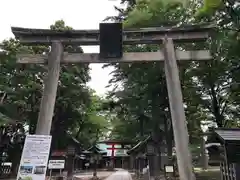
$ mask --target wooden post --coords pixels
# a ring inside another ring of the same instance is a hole
[[[124,169],[124,160],[122,156],[121,159],[121,168]]]
[[[156,169],[155,162],[156,156],[152,155],[148,155],[149,170],[149,172],[150,180],[154,180],[154,179],[156,175]],[[157,169],[157,170],[161,171],[158,169]]]
[[[63,46],[60,41],[56,41],[52,43],[51,50],[48,60],[48,73],[46,81],[44,83],[44,89],[40,107],[40,111],[39,113],[36,131],[36,134],[43,135],[49,135],[51,130],[52,119],[53,115],[56,97],[57,90],[60,71],[60,63],[63,57]]]
[[[177,155],[177,161],[180,178],[182,180],[195,180],[195,177],[193,173],[193,169],[191,160],[191,156],[188,145],[189,140],[187,127],[186,124],[186,119],[183,104],[183,100],[180,81],[179,78],[179,73],[177,64],[175,51],[173,41],[171,38],[166,37],[163,41],[164,48],[165,62],[165,72],[167,84],[168,94],[171,113],[172,122],[175,142]]]

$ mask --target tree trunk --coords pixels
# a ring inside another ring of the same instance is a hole
[[[82,128],[80,127],[79,127],[77,132],[75,138],[78,138]]]
[[[84,123],[83,123],[85,119],[83,116],[83,120],[82,118],[80,122],[79,120],[78,123],[79,128],[76,134],[75,138],[78,138],[80,133],[81,133],[81,131],[84,127]]]
[[[20,146],[19,148],[15,148],[10,151],[12,151],[11,154],[11,160],[12,164],[11,171],[11,176],[13,177],[17,176],[19,166],[21,157],[21,153],[22,151],[20,150]]]
[[[31,117],[29,127],[29,134],[34,134],[36,130],[36,124],[37,122],[33,119]]]
[[[2,167],[2,163],[3,163],[2,159],[4,148],[0,147],[0,178],[3,172],[2,169],[3,171]]]
[[[68,180],[72,179],[73,175],[73,171],[74,165],[73,167],[74,161],[74,156],[70,155],[68,155],[67,158],[67,163],[66,161],[67,166],[67,170],[68,174],[67,172],[67,178]]]
[[[164,121],[164,128],[166,140],[167,145],[167,149],[168,163],[170,164],[172,163],[173,145],[173,132],[171,120],[169,119],[165,116]]]
[[[29,99],[28,99],[29,101],[27,102],[31,104],[31,107],[30,118],[29,129],[29,134],[35,134],[37,123],[38,116],[38,112],[35,112],[40,110],[38,109],[37,111],[35,107],[38,100],[38,96],[34,93],[32,93]],[[41,95],[42,94],[38,95],[41,96]]]
[[[218,101],[216,92],[214,88],[214,86],[211,87],[212,103],[213,113],[215,117],[217,125],[218,125],[218,129],[219,128],[224,126],[224,118],[222,114],[221,115],[221,111],[220,106]]]

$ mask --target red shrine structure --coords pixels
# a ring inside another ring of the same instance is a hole
[[[128,154],[127,153],[128,150],[131,149],[134,144],[134,142],[130,141],[112,140],[105,140],[98,143],[105,144],[106,144],[108,152],[110,149],[110,153],[109,153],[103,157],[106,163],[106,166],[112,166],[115,168],[124,168],[128,169],[130,166],[130,158]]]
[[[110,144],[111,146],[111,147],[106,149],[111,150],[111,157],[114,158],[115,150],[119,150],[120,149],[120,150],[124,148],[121,147],[119,148],[114,146],[118,144],[112,143],[114,144]]]

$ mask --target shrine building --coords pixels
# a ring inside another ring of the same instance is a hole
[[[106,164],[106,167],[111,166],[112,166],[115,168],[122,168],[126,169],[130,168],[130,157],[127,153],[128,150],[131,149],[134,144],[135,143],[130,141],[112,140],[104,140],[106,141],[102,141],[98,142],[98,146],[101,150],[106,152],[106,155],[103,156],[103,159]]]

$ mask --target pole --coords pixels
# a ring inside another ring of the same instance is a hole
[[[121,164],[123,170],[124,168],[124,161],[122,156],[121,160]]]
[[[51,180],[52,176],[52,169],[50,169],[50,176],[49,174]]]
[[[148,160],[148,170],[147,168],[148,174],[148,179],[150,180],[151,178],[150,171],[150,167],[149,158]]]
[[[61,43],[62,42],[56,41],[52,43],[51,50],[48,60],[48,75],[46,80],[44,83],[44,89],[40,107],[40,111],[39,113],[36,131],[36,134],[43,135],[49,135],[50,133],[55,103],[57,90],[60,71],[60,62],[63,57],[63,47]]]
[[[98,156],[97,158],[98,154],[94,154],[94,163],[93,172],[93,176],[97,176],[97,162]]]
[[[74,156],[76,155],[69,154],[67,157],[67,163],[66,161],[67,165],[67,168],[66,166],[67,172],[67,178],[68,180],[72,179],[74,172],[73,173],[74,169]]]
[[[206,151],[206,147],[205,140],[204,136],[202,136],[201,141],[201,153],[202,167],[203,170],[207,170],[208,168],[208,157]]]
[[[195,180],[195,174],[194,176],[193,171],[190,153],[188,146],[189,139],[188,134],[186,123],[186,119],[183,104],[183,100],[180,81],[179,78],[179,72],[177,64],[173,41],[171,38],[164,38],[163,41],[164,48],[165,64],[165,71],[168,93],[169,101],[171,113],[172,123],[173,127],[174,137],[176,148],[178,168],[180,177],[181,180]]]

